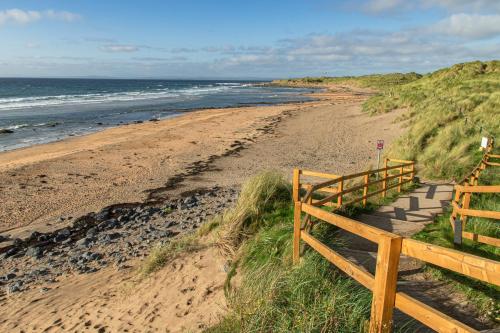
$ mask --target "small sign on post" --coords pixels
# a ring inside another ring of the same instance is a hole
[[[488,138],[486,137],[482,137],[481,143],[480,150],[483,150],[487,148],[488,146]]]
[[[377,140],[377,148],[378,154],[377,165],[377,169],[381,168],[380,167],[380,158],[381,152],[384,148],[384,140]],[[376,174],[376,178],[378,181],[379,177],[379,172],[377,172]]]
[[[377,140],[377,150],[379,150],[379,151],[384,149],[384,140]]]

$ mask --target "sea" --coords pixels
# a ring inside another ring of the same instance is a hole
[[[197,109],[266,105],[291,102],[308,101],[310,97],[304,96],[312,89],[275,87],[262,85],[262,81],[218,80],[169,80],[119,79],[82,79],[0,78],[0,152],[63,139],[72,136],[82,135],[121,125],[171,117]],[[246,112],[243,107],[240,112]]]

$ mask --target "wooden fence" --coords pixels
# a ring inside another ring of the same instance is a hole
[[[462,185],[456,185],[454,189],[455,193],[452,203],[453,210],[450,217],[450,221],[454,234],[454,244],[461,244],[463,238],[472,240],[486,244],[500,247],[500,239],[464,231],[466,226],[468,217],[479,217],[500,220],[500,212],[474,209],[470,209],[471,195],[475,193],[480,195],[486,193],[500,193],[500,185],[486,186],[478,186],[478,180],[482,172],[489,167],[499,167],[500,163],[491,161],[494,159],[499,159],[500,155],[496,155],[491,153],[493,149],[493,140],[490,138],[488,146],[480,162],[460,183]]]
[[[412,181],[415,175],[415,165],[413,161],[390,159],[385,158],[383,168],[347,175],[336,175],[298,169],[294,169],[293,180],[293,198],[295,202],[298,201],[307,202],[314,206],[328,206],[338,208],[360,202],[365,206],[369,197],[379,194],[385,197],[389,189],[396,188],[400,193],[403,185]],[[314,184],[302,181],[303,176],[307,177],[328,179],[329,180]],[[362,195],[347,202],[343,200],[346,195],[357,191],[363,191]],[[327,195],[320,199],[313,199],[314,192]],[[300,189],[306,190],[305,196],[300,199]],[[374,184],[377,187],[375,191],[370,191]],[[372,175],[376,176],[376,180],[369,180]]]
[[[378,193],[384,193],[391,187],[386,185],[392,175],[386,174],[389,170],[398,170],[396,186],[403,184],[405,174],[414,176],[414,164],[410,161],[400,161],[399,165],[347,176],[341,176],[294,169],[293,195],[294,199],[294,220],[293,259],[296,264],[300,258],[300,241],[302,240],[345,273],[373,292],[370,323],[370,332],[390,332],[392,328],[394,307],[439,332],[478,332],[472,328],[434,309],[402,292],[397,292],[398,265],[401,254],[421,260],[479,280],[500,286],[500,262],[487,259],[450,249],[406,238],[386,231],[327,211],[318,206],[324,205],[337,207],[343,205],[342,196],[347,193],[341,182],[345,180],[368,175],[374,172],[385,174],[378,182],[383,182],[382,189],[368,194],[366,185],[371,183],[365,179],[362,185],[353,186],[364,191],[362,197],[351,201],[358,202]],[[313,217],[319,221],[328,223],[378,244],[375,275],[368,272],[363,268],[355,264],[314,237],[306,227]],[[315,185],[300,183],[300,175],[331,179]],[[312,200],[313,191],[321,191],[327,195],[324,199]],[[300,199],[300,188],[306,189],[306,194]],[[330,201],[336,198],[337,202],[333,205]],[[331,188],[335,183],[337,188]]]

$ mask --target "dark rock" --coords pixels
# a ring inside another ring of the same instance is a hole
[[[23,283],[22,281],[18,281],[8,287],[9,292],[11,292],[12,293],[21,291],[21,286],[22,288]]]
[[[37,277],[45,276],[49,274],[49,270],[46,268],[39,268],[41,269],[36,269],[30,272],[30,275]]]
[[[5,254],[5,258],[10,257],[14,255],[19,252],[20,249],[16,247],[14,247],[10,248]]]
[[[38,240],[38,239],[41,235],[41,233],[35,231],[33,232],[32,232],[28,238],[29,241],[33,241]]]
[[[0,235],[0,243],[3,242],[10,240],[8,239],[10,238]]]
[[[43,250],[39,247],[29,247],[26,251],[25,255],[28,256],[33,257],[37,259],[41,258],[43,255]]]
[[[174,221],[167,221],[165,224],[165,228],[169,228],[176,225],[178,223]]]
[[[16,278],[17,275],[15,273],[11,272],[9,273],[8,273],[0,278],[0,280],[5,281],[9,281],[15,278]]]
[[[79,240],[75,243],[76,246],[81,247],[90,247],[92,245],[93,239],[89,237],[86,237]]]
[[[87,252],[82,255],[82,259],[84,259],[84,261],[96,261],[102,259],[103,255],[99,253]]]
[[[199,200],[194,196],[190,196],[186,198],[185,197],[184,202],[186,204],[192,204],[197,202]]]
[[[60,231],[59,231],[57,235],[54,238],[54,242],[61,242],[65,240],[71,235],[71,231],[68,229],[64,229]]]
[[[115,240],[121,237],[121,234],[119,233],[107,233],[109,234],[104,234],[101,239],[104,241],[110,241]]]
[[[110,213],[108,209],[103,209],[98,213],[96,214],[95,219],[98,221],[103,221],[109,219],[110,215]]]
[[[95,227],[94,227],[87,229],[86,236],[88,237],[92,237],[96,235],[98,231]]]
[[[37,241],[40,242],[44,242],[50,239],[50,236],[46,234],[40,234],[42,235],[38,236]]]
[[[0,129],[0,134],[9,134],[14,133],[14,131],[9,129]]]

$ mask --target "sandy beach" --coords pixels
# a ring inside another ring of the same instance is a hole
[[[371,92],[362,89],[343,87],[331,87],[330,91],[316,94],[317,101],[281,105],[194,111],[172,119],[118,127],[89,135],[0,154],[1,211],[0,218],[3,235],[24,238],[35,232],[48,232],[70,226],[78,217],[114,204],[137,203],[142,207],[159,205],[192,192],[202,193],[206,188],[225,189],[217,200],[218,190],[199,196],[201,210],[220,210],[225,207],[211,200],[234,201],[235,192],[246,178],[264,169],[275,169],[290,177],[294,166],[340,174],[362,170],[376,164],[376,139],[384,139],[387,146],[404,131],[403,123],[395,121],[402,111],[373,116],[362,112],[361,105]],[[0,330],[34,332],[45,331],[80,331],[85,330],[142,332],[146,328],[152,331],[178,332],[188,330],[197,331],[213,323],[225,308],[223,287],[225,279],[224,260],[211,249],[197,251],[180,259],[146,280],[135,281],[140,260],[132,259],[124,265],[121,260],[125,248],[135,259],[145,255],[154,243],[144,237],[143,230],[151,225],[165,225],[165,217],[156,213],[152,220],[142,220],[135,226],[128,223],[124,229],[119,229],[121,239],[109,241],[101,237],[112,237],[111,231],[104,231],[92,253],[88,252],[83,242],[62,241],[45,253],[44,257],[23,255],[8,257],[0,275],[12,271],[24,281],[21,293],[9,291],[13,284],[5,285],[7,292],[0,292]],[[108,260],[99,260],[99,270],[94,272],[86,266],[71,266],[66,258],[79,260],[88,254],[120,259],[112,266]],[[70,267],[85,268],[85,275]],[[28,273],[18,271],[21,266],[27,267]],[[200,276],[211,278],[197,282]],[[135,251],[134,246],[140,247],[140,252]],[[208,276],[205,269],[213,270]],[[43,271],[41,266],[51,268]]]
[[[367,166],[375,158],[374,140],[382,138],[388,143],[399,134],[399,125],[392,123],[398,114],[394,113],[373,117],[361,113],[360,104],[368,91],[358,90],[346,96],[346,88],[336,88],[336,92],[317,93],[319,101],[271,106],[202,110],[188,113],[172,119],[118,127],[93,134],[7,152],[0,153],[0,199],[3,203],[0,212],[0,231],[12,233],[35,229],[43,229],[59,222],[60,218],[76,217],[112,204],[162,199],[166,196],[215,183],[223,186],[239,184],[245,178],[263,169],[276,168],[288,175],[295,166],[342,172],[354,171]]]

